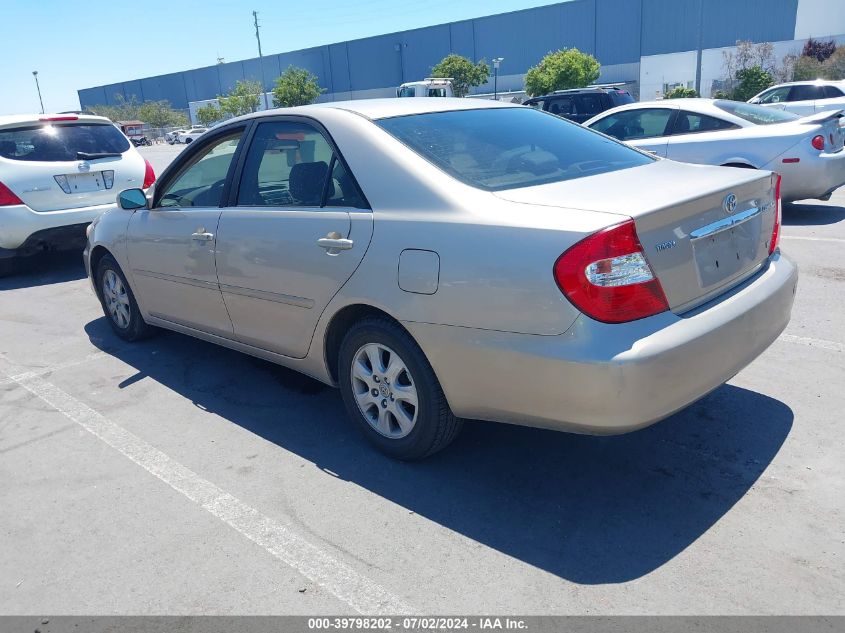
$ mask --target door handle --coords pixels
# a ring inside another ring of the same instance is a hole
[[[354,244],[353,240],[341,238],[339,233],[335,232],[331,232],[326,237],[320,238],[316,241],[318,246],[327,250],[327,254],[332,255],[337,255],[340,251],[352,249]]]
[[[211,241],[214,237],[213,233],[206,232],[204,228],[200,228],[192,234],[192,239],[198,241]]]

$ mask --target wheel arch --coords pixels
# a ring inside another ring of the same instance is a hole
[[[341,344],[346,333],[354,323],[368,317],[385,318],[400,328],[419,345],[415,338],[395,317],[381,309],[369,304],[359,303],[355,303],[345,306],[336,312],[331,318],[326,328],[323,340],[323,347],[324,361],[333,384],[338,385],[338,360]]]
[[[749,161],[745,159],[732,159],[720,165],[724,167],[729,167],[751,169],[756,169],[758,168]]]
[[[108,255],[114,258],[114,255],[104,246],[100,245],[96,245],[91,251],[89,258],[89,262],[91,277],[95,291],[98,297],[102,298],[99,286],[96,280],[97,276],[97,271],[99,264],[104,257]]]

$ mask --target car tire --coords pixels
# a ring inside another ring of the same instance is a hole
[[[413,461],[427,457],[443,449],[451,443],[461,429],[462,421],[452,413],[437,377],[421,349],[409,334],[394,322],[386,318],[370,317],[355,323],[346,334],[341,344],[338,359],[340,388],[347,412],[368,440],[386,455],[404,461]]]
[[[192,141],[192,139],[190,138],[186,138],[184,142],[187,145],[191,143]]]
[[[132,291],[120,267],[111,255],[105,255],[98,264],[96,276],[97,290],[105,316],[115,334],[123,340],[132,342],[146,338],[155,332],[154,328],[144,321]]]

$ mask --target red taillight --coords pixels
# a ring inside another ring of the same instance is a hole
[[[669,306],[662,288],[647,262],[632,219],[621,224],[602,230],[582,240],[562,254],[554,264],[554,277],[561,291],[581,312],[594,319],[609,323],[620,323],[643,318],[668,310]]]
[[[774,192],[774,221],[772,234],[769,246],[769,255],[772,255],[779,245],[779,241],[781,222],[781,199],[780,195],[781,185],[781,176],[775,173],[774,177],[776,178]]]
[[[816,135],[811,141],[812,146],[817,150],[822,151],[825,149],[825,138],[821,135]]]
[[[22,200],[15,194],[5,185],[0,181],[0,206],[20,205],[23,204]]]
[[[145,173],[142,188],[146,189],[152,185],[155,181],[156,177],[152,166],[148,160],[144,158],[145,162]]]
[[[78,120],[78,116],[72,115],[67,115],[63,116],[58,116],[40,117],[38,121],[45,122],[70,121],[74,121]]]

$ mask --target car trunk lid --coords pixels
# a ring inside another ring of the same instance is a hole
[[[502,191],[495,195],[514,202],[574,208],[632,217],[646,258],[662,286],[671,309],[677,313],[686,311],[721,293],[754,273],[768,257],[774,219],[774,176],[769,172],[682,164],[669,161],[659,161],[654,164],[580,179],[527,188]]]

